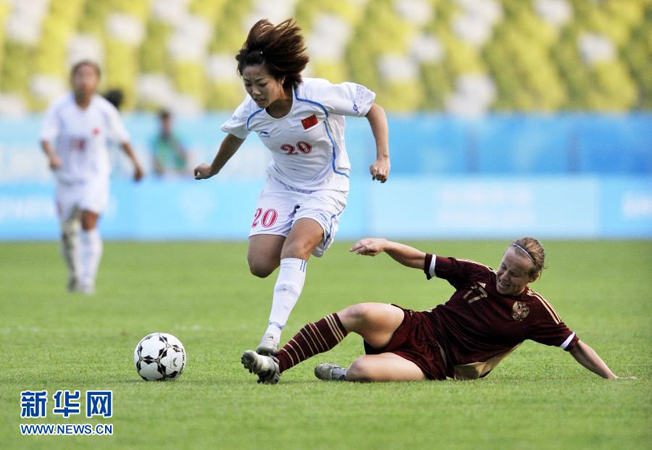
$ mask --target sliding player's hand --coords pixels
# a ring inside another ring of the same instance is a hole
[[[196,180],[207,179],[213,176],[211,172],[211,165],[206,163],[202,163],[194,169],[194,176]]]
[[[350,248],[350,251],[355,253],[359,255],[374,256],[378,255],[384,251],[385,245],[387,243],[386,239],[378,238],[365,238],[360,240]]]
[[[379,180],[382,184],[386,182],[389,176],[390,168],[390,162],[388,158],[380,158],[375,161],[370,167],[370,173],[372,176],[372,180]]]

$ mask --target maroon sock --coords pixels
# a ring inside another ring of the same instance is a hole
[[[284,371],[317,354],[325,352],[331,349],[344,339],[347,333],[337,314],[333,313],[316,322],[307,324],[275,355],[278,360],[280,372]]]

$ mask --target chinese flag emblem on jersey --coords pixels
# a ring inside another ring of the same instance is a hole
[[[314,114],[310,116],[301,120],[302,125],[304,129],[308,129],[318,124],[318,120],[317,118]]]

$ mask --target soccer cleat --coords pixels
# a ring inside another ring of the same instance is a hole
[[[314,372],[315,376],[320,379],[326,381],[346,381],[346,373],[347,369],[333,363],[322,363],[315,367]]]
[[[267,384],[277,384],[280,377],[280,373],[278,361],[275,357],[262,355],[250,350],[248,350],[243,353],[241,361],[244,367],[249,370],[249,372],[258,375],[258,383]]]
[[[69,279],[67,287],[68,291],[72,293],[77,292],[80,290],[80,286],[77,278],[73,276],[72,275]]]
[[[79,283],[77,290],[77,292],[81,292],[82,294],[89,295],[94,295],[95,293],[95,285],[94,281],[90,280],[89,280]]]
[[[278,351],[280,341],[280,337],[271,333],[265,333],[261,339],[260,343],[256,349],[256,353],[267,356],[274,356]]]

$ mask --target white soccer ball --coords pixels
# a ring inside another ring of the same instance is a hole
[[[186,363],[186,353],[183,345],[177,338],[170,334],[157,332],[145,336],[136,346],[134,353],[134,363],[139,375],[145,380],[149,381],[174,379],[181,375]]]

